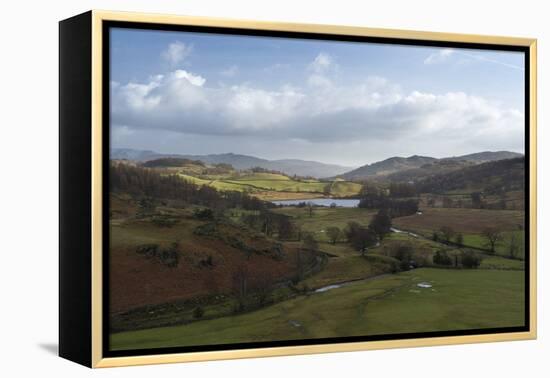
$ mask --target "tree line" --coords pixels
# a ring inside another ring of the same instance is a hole
[[[376,209],[382,209],[392,218],[406,216],[415,214],[418,210],[418,199],[395,199],[381,192],[374,192],[372,193],[367,193],[362,196],[358,205],[359,208]]]
[[[184,180],[176,175],[162,175],[154,170],[142,167],[131,166],[126,164],[111,164],[110,168],[109,183],[111,191],[116,191],[125,192],[135,196],[150,197],[160,199],[171,199],[180,200],[192,204],[207,206],[214,209],[235,208],[239,207],[248,210],[262,210],[266,208],[267,204],[256,198],[241,192],[231,191],[225,192],[220,192],[213,188],[205,185],[200,186],[188,181]]]

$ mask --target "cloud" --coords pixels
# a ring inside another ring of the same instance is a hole
[[[311,86],[320,89],[329,90],[333,85],[333,81],[335,77],[338,67],[331,55],[321,52],[315,58],[308,66],[309,76],[307,79],[307,83]]]
[[[235,77],[238,73],[239,70],[237,66],[235,65],[233,65],[229,67],[220,71],[220,75],[228,78]]]
[[[177,70],[173,72],[173,75],[175,79],[183,79],[187,80],[190,84],[201,87],[202,86],[203,86],[206,81],[206,79],[205,79],[199,75],[195,75],[184,70]],[[160,78],[162,79],[162,75]]]
[[[445,48],[445,49],[438,50],[437,52],[431,54],[424,60],[424,64],[430,65],[433,64],[437,64],[442,63],[448,60],[455,52],[455,50],[449,48]]]
[[[358,141],[411,144],[428,141],[442,146],[451,143],[497,146],[517,145],[523,138],[524,115],[521,111],[504,107],[481,97],[461,92],[431,93],[416,91],[404,92],[400,86],[382,77],[372,76],[356,79],[353,84],[345,85],[330,79],[330,71],[333,61],[328,55],[319,54],[305,70],[302,82],[289,83],[278,88],[264,88],[247,83],[233,86],[210,85],[202,75],[183,70],[176,70],[163,75],[157,75],[142,83],[111,83],[112,113],[113,125],[124,125],[129,130],[154,130],[186,135],[259,137],[268,140],[300,140],[310,143],[353,143]]]
[[[187,45],[179,40],[168,45],[167,49],[163,51],[161,55],[164,60],[168,61],[171,66],[175,66],[182,62],[189,56],[193,49],[193,45]]]
[[[334,66],[333,58],[328,54],[322,52],[317,55],[315,59],[310,63],[309,68],[313,72],[318,74],[327,72],[331,67],[335,67]]]

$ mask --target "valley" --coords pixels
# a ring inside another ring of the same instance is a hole
[[[112,350],[368,335],[378,335],[523,326],[524,322],[525,264],[525,230],[523,158],[503,153],[472,155],[467,159],[431,159],[390,160],[391,168],[380,163],[365,176],[345,173],[331,177],[303,176],[255,166],[240,169],[228,163],[215,163],[179,157],[159,157],[149,160],[112,159],[111,164],[110,229],[110,343]]]

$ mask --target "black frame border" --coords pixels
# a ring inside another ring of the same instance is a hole
[[[525,46],[413,39],[330,34],[326,33],[292,32],[222,27],[119,21],[102,21],[102,125],[102,144],[103,148],[102,165],[103,174],[102,181],[102,228],[103,232],[102,249],[103,253],[102,272],[102,353],[102,358],[218,351],[281,347],[303,346],[376,341],[420,339],[460,336],[498,334],[530,331],[530,276],[531,195],[530,180],[531,176],[530,139],[530,108],[531,104],[530,87],[530,48]],[[109,248],[110,240],[109,217],[109,188],[110,122],[110,34],[111,28],[159,31],[168,31],[280,38],[324,40],[347,42],[378,43],[378,44],[470,49],[520,52],[524,53],[524,103],[525,131],[524,145],[525,167],[525,252],[525,326],[510,327],[412,333],[291,340],[206,345],[156,348],[131,349],[120,351],[109,350],[110,333],[109,328]]]

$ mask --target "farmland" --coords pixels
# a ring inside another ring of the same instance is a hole
[[[463,244],[466,246],[481,249],[487,249],[487,241],[482,235],[482,231],[487,228],[494,228],[502,232],[501,242],[497,243],[496,248],[496,253],[502,255],[507,255],[507,247],[506,242],[513,234],[520,240],[519,244],[523,245],[524,211],[505,210],[493,211],[495,210],[472,209],[424,208],[422,213],[395,219],[394,223],[397,228],[414,232],[430,238],[434,232],[438,232],[443,226],[451,227],[455,232],[463,234]],[[524,257],[524,252],[522,247],[519,253],[519,257]]]
[[[155,167],[144,170],[138,166],[116,165],[125,179],[113,180],[120,189],[110,194],[110,311],[111,349],[116,350],[258,341],[283,340],[521,326],[524,322],[525,264],[524,211],[493,207],[494,196],[480,196],[484,208],[472,208],[468,192],[445,193],[455,197],[454,203],[447,200],[428,201],[432,193],[409,194],[410,185],[377,184],[376,188],[338,178],[324,180],[267,172],[187,163],[184,167]],[[266,201],[297,199],[289,206],[277,206]],[[494,251],[488,241],[486,229],[493,229]],[[145,196],[130,184],[154,191]],[[458,197],[471,207],[457,207]],[[314,199],[324,198],[323,206],[314,205]],[[418,287],[419,283],[430,284],[429,288]]]
[[[306,179],[292,178],[281,174],[269,173],[257,173],[241,175],[230,174],[223,176],[202,176],[198,177],[182,173],[177,174],[181,178],[199,185],[207,185],[220,190],[228,190],[241,191],[265,200],[306,199],[318,197],[348,197],[357,195],[361,189],[361,185],[356,183],[339,180],[331,181],[321,181],[313,179]]]

